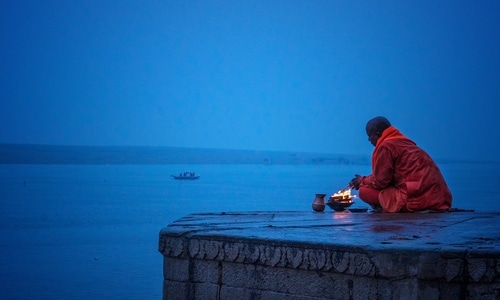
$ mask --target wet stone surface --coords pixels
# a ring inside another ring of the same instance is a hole
[[[304,243],[358,247],[364,247],[372,249],[388,249],[409,248],[434,251],[443,250],[469,251],[480,250],[490,250],[500,253],[500,213],[455,212],[451,213],[411,213],[403,214],[365,213],[351,213],[346,211],[321,213],[307,212],[257,212],[192,214],[178,220],[162,230],[162,234],[181,234],[189,236],[224,236],[228,238],[240,238],[272,240],[288,243]]]

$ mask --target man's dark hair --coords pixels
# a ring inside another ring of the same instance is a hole
[[[381,133],[386,129],[391,126],[391,125],[390,121],[386,118],[382,116],[377,116],[368,121],[366,126],[367,132],[375,133],[377,132]]]

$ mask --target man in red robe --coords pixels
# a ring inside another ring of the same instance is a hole
[[[372,174],[367,176],[358,175],[350,181],[349,186],[359,191],[359,197],[374,208],[380,208],[385,212],[410,212],[426,210],[447,211],[451,208],[452,200],[452,195],[437,165],[428,154],[400,132],[384,117],[376,117],[367,122],[366,129],[368,139],[375,147],[372,156]]]

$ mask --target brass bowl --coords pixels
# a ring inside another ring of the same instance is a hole
[[[355,202],[350,199],[351,200],[335,201],[331,201],[331,200],[326,203],[330,208],[336,211],[342,211],[347,210],[345,209],[349,207]]]

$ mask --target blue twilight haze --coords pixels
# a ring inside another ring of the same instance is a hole
[[[0,81],[2,105],[0,112],[0,143],[19,143],[77,145],[136,145],[297,151],[360,154],[370,154],[372,150],[364,131],[366,120],[377,115],[386,115],[400,130],[435,157],[480,160],[499,160],[498,123],[500,91],[500,1],[494,1],[219,1],[34,1],[21,0],[0,2]]]

